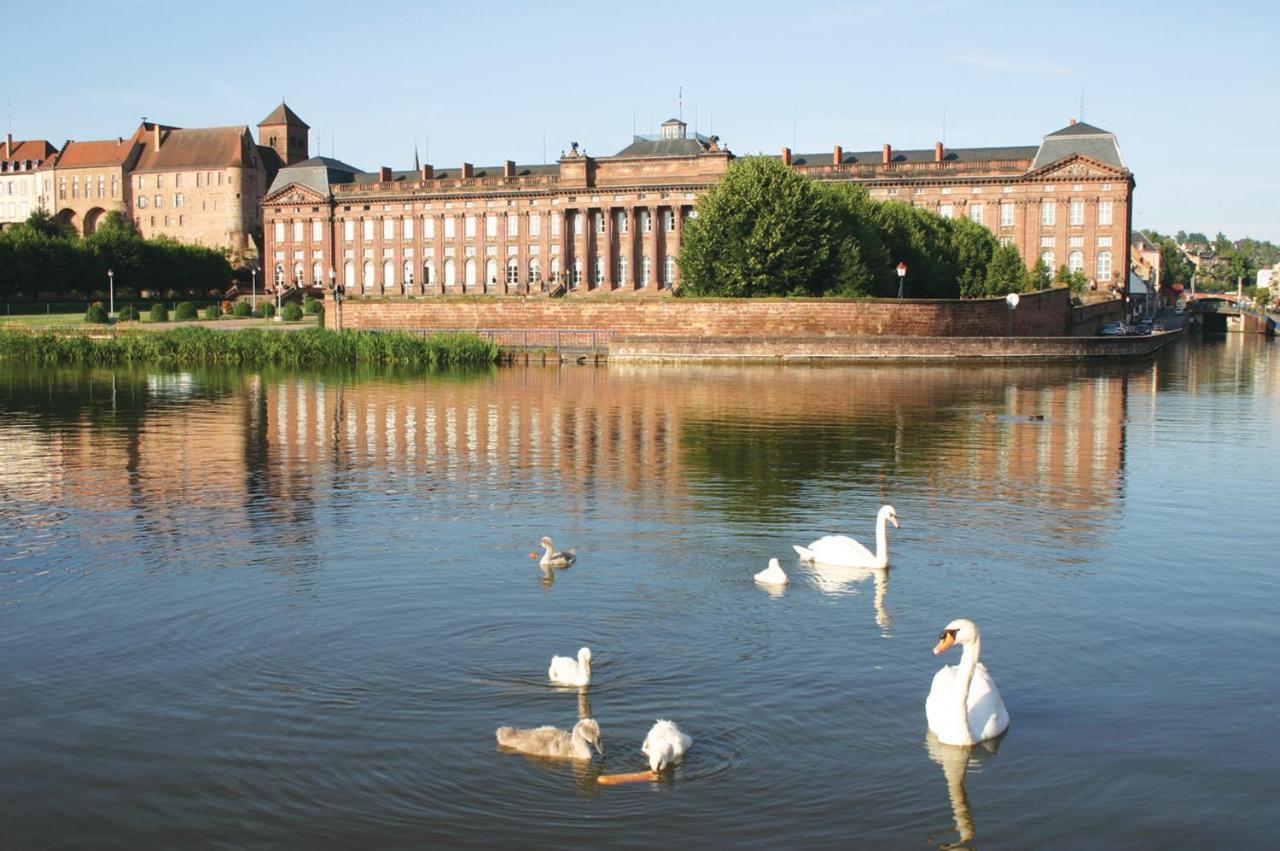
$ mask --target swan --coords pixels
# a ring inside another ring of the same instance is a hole
[[[581,647],[576,660],[572,657],[558,656],[552,657],[548,671],[549,677],[553,684],[568,686],[584,686],[589,685],[591,676],[591,650],[587,647]]]
[[[682,732],[673,721],[658,719],[648,733],[642,745],[642,751],[647,755],[652,772],[656,773],[680,760],[693,742],[690,736]]]
[[[972,745],[998,736],[1009,727],[1009,716],[994,681],[980,660],[981,642],[977,626],[968,619],[957,619],[948,624],[942,631],[933,653],[939,654],[958,642],[964,649],[959,665],[942,667],[935,675],[925,708],[928,727],[944,745]]]
[[[552,538],[545,536],[540,539],[540,545],[544,550],[540,560],[540,565],[544,567],[551,567],[562,568],[571,566],[576,560],[576,551],[573,547],[564,551],[556,551],[553,546]],[[531,558],[539,558],[537,551],[529,554]]]
[[[767,569],[754,575],[754,580],[759,583],[769,585],[783,585],[788,583],[788,578],[786,574],[782,569],[777,558],[771,558],[768,565]]]
[[[815,541],[807,547],[792,545],[798,555],[806,562],[846,567],[882,568],[888,566],[886,523],[891,522],[897,529],[899,525],[895,509],[889,505],[883,505],[878,512],[876,528],[876,550],[874,554],[856,540],[843,535],[826,536]]]
[[[589,745],[593,745],[598,753],[603,754],[604,750],[598,723],[594,719],[587,718],[577,721],[571,733],[551,726],[546,726],[530,729],[521,729],[509,727],[499,727],[496,731],[496,738],[499,746],[530,755],[559,759],[590,760],[592,755]]]

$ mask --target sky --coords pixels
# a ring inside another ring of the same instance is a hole
[[[414,154],[439,167],[554,161],[575,140],[591,155],[608,156],[677,114],[739,155],[790,148],[805,153],[878,150],[885,141],[899,148],[1031,145],[1076,117],[1114,133],[1135,180],[1134,227],[1280,240],[1280,20],[1264,3],[980,2],[976,0],[751,2],[438,2],[383,0],[230,6],[201,0],[71,0],[32,15],[5,15],[6,43],[1,81],[14,138],[99,140],[130,134],[142,118],[183,127],[255,125],[283,100],[311,126],[311,150],[367,170],[412,168]]]

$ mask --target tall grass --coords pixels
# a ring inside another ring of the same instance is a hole
[[[358,364],[413,366],[483,365],[495,362],[498,355],[498,345],[475,335],[461,333],[433,335],[426,337],[397,332],[332,331],[315,329],[287,332],[250,329],[229,332],[197,327],[184,327],[162,332],[122,332],[106,337],[93,337],[83,334],[34,333],[0,328],[0,359],[43,364],[77,364],[98,365],[132,363],[155,363],[185,366],[221,364],[240,365],[324,366]]]

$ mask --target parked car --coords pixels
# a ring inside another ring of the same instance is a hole
[[[1180,302],[1174,307],[1174,312],[1176,315],[1180,315],[1184,313],[1185,309],[1185,304]]]
[[[1126,327],[1123,323],[1115,322],[1105,324],[1101,327],[1098,333],[1099,336],[1124,336],[1126,333]]]

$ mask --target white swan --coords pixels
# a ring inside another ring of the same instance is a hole
[[[768,565],[767,569],[754,575],[754,580],[759,583],[767,585],[783,585],[788,583],[788,577],[781,567],[777,558],[771,558]]]
[[[888,566],[886,523],[891,522],[897,529],[899,525],[895,509],[889,505],[883,505],[878,512],[876,528],[876,552],[872,553],[856,540],[842,535],[826,536],[815,541],[807,547],[792,545],[803,561],[845,567],[882,568]]]
[[[589,745],[593,745],[600,754],[604,753],[599,725],[594,719],[588,718],[577,722],[570,733],[551,726],[546,726],[530,729],[521,729],[509,727],[499,727],[496,731],[496,738],[499,746],[530,755],[559,759],[590,760],[592,755]]]
[[[650,730],[642,746],[642,751],[647,755],[652,771],[656,773],[680,760],[693,743],[692,738],[681,731],[673,721],[658,719]]]
[[[928,727],[944,745],[972,745],[998,736],[1009,727],[1009,717],[994,681],[980,660],[981,642],[977,626],[968,619],[957,619],[948,624],[941,632],[939,641],[933,651],[936,656],[957,643],[964,647],[959,666],[943,666],[935,675],[926,704],[926,715]]]
[[[576,549],[572,548],[564,551],[558,551],[554,550],[552,539],[545,535],[539,542],[544,551],[539,562],[542,567],[549,567],[562,568],[571,566],[576,560]],[[537,551],[529,554],[531,558],[539,558]]]
[[[587,647],[581,647],[576,660],[572,657],[558,656],[552,657],[548,671],[549,678],[555,684],[567,686],[584,686],[589,685],[591,676],[591,650]]]

